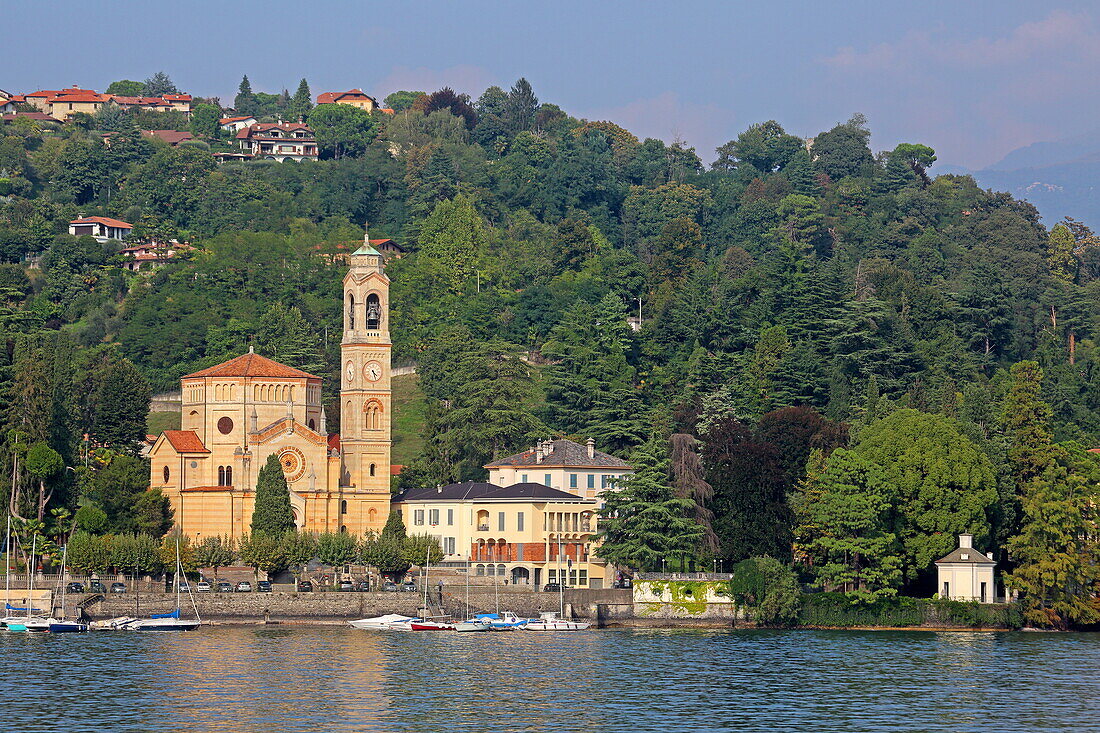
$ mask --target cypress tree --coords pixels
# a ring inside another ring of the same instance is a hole
[[[278,456],[272,453],[257,477],[256,495],[251,525],[252,534],[262,533],[272,537],[280,537],[286,532],[295,528],[289,495],[289,489]]]

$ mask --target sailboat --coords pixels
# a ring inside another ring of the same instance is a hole
[[[562,550],[561,538],[559,534],[558,545],[559,612],[551,611],[541,613],[539,619],[532,619],[522,626],[525,631],[580,631],[589,628],[590,623],[564,619],[564,592],[565,578],[563,574],[561,562]]]
[[[201,620],[189,584],[188,592],[195,614],[195,619],[182,619],[180,614],[181,608],[180,598],[181,594],[180,579],[183,575],[183,571],[179,548],[179,538],[176,537],[176,571],[175,576],[176,596],[176,608],[172,611],[160,614],[152,614],[148,618],[140,619],[128,618],[116,619],[107,627],[134,631],[157,632],[180,631],[191,631],[201,626]]]
[[[64,579],[67,565],[67,549],[68,543],[66,543],[63,553],[61,569],[59,576],[58,583],[61,594],[61,619],[49,618],[48,631],[51,633],[79,633],[88,631],[88,625],[78,620],[65,620],[65,606],[67,587],[64,583]]]
[[[21,617],[12,616],[10,612],[18,609],[11,607],[11,577],[10,573],[11,535],[11,517],[9,513],[7,518],[4,551],[5,565],[5,594],[4,617],[0,618],[0,628],[7,628],[9,623],[18,623],[21,619]]]
[[[424,581],[424,618],[412,620],[408,622],[410,631],[455,631],[455,624],[443,621],[437,621],[430,615],[431,609],[429,598],[428,581],[428,567],[430,560],[430,547],[426,552],[423,576]],[[442,618],[443,616],[442,612],[436,616]]]
[[[29,614],[38,612],[32,605],[34,586],[34,577],[37,572],[36,551],[37,534],[32,538],[31,566],[29,570],[29,576],[27,600],[27,607],[23,609],[15,609],[8,605],[8,610],[24,610],[27,615],[7,624],[7,628],[12,631],[48,632],[50,619],[40,616],[33,616]]]
[[[466,599],[465,604],[468,617],[465,621],[459,622],[455,624],[455,631],[460,632],[487,632],[491,630],[490,623],[485,619],[479,616],[469,616],[470,602],[470,569],[469,558],[467,558],[466,573]]]

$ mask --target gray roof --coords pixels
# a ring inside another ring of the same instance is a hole
[[[954,550],[946,556],[936,561],[937,565],[943,563],[964,563],[986,565],[996,565],[994,561],[979,551],[973,548],[960,548]],[[967,559],[961,556],[967,554]]]
[[[485,467],[586,467],[630,470],[631,466],[621,459],[606,453],[596,450],[593,456],[589,458],[588,447],[564,438],[551,441],[547,441],[542,444],[553,449],[541,461],[537,461],[537,451],[533,449],[488,463]]]
[[[490,501],[523,499],[539,501],[587,501],[582,497],[538,483],[519,483],[506,487],[501,487],[493,484],[477,482],[464,482],[440,487],[415,488],[407,489],[393,497],[393,502],[412,501]]]

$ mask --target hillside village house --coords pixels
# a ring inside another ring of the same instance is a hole
[[[141,134],[151,138],[155,138],[163,141],[167,143],[172,147],[176,147],[181,143],[195,140],[194,136],[189,132],[172,130],[142,130]]]
[[[211,536],[238,538],[249,532],[258,473],[271,455],[276,455],[288,484],[296,528],[311,532],[346,532],[358,535],[382,530],[390,509],[391,388],[388,286],[382,255],[365,242],[350,258],[350,266],[343,280],[344,301],[340,433],[329,433],[321,400],[322,379],[251,352],[181,378],[182,406],[181,429],[162,432],[149,451],[150,485],[171,499],[177,530],[195,540]]]
[[[157,111],[179,111],[189,116],[193,99],[191,95],[182,94],[168,95],[161,97],[134,97],[103,94],[75,86],[60,90],[41,90],[23,95],[22,100],[40,111],[63,121],[77,113],[95,114],[106,104],[113,103],[124,109],[136,108]]]
[[[279,161],[292,160],[296,161],[307,160],[316,160],[318,156],[318,146],[312,129],[304,123],[263,123],[251,125],[238,131],[235,137],[241,145],[241,149],[255,158],[264,158]]]
[[[132,232],[132,225],[126,222],[108,217],[93,216],[80,218],[69,223],[69,234],[76,236],[91,236],[101,243],[112,241],[121,241]]]
[[[380,106],[376,99],[359,89],[353,89],[345,92],[326,92],[317,96],[316,102],[318,105],[325,104],[342,104],[357,107],[371,113]]]
[[[179,252],[192,249],[190,245],[173,240],[167,243],[155,242],[146,243],[124,248],[118,252],[128,259],[122,264],[124,268],[132,272],[156,269],[171,261]]]
[[[218,119],[219,128],[224,131],[235,133],[259,122],[254,116],[235,116]]]
[[[614,486],[617,480],[631,471],[631,467],[623,460],[595,449],[593,439],[588,439],[585,446],[565,438],[540,442],[527,451],[491,462],[485,466],[489,473],[489,482],[498,486],[507,486],[518,483],[536,482],[589,499],[596,499],[601,492]]]
[[[393,507],[401,513],[409,534],[429,534],[438,537],[444,553],[444,563],[469,563],[471,575],[497,577],[508,583],[540,587],[545,583],[564,581],[569,587],[594,588],[609,587],[615,572],[606,562],[592,556],[597,522],[598,501],[536,483],[520,483],[505,487],[490,483],[467,482],[440,487],[409,489],[393,497]]]

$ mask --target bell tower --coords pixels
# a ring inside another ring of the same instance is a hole
[[[391,434],[391,368],[388,314],[389,279],[385,275],[382,255],[372,247],[365,232],[363,245],[349,256],[350,268],[343,280],[344,299],[341,383],[341,450],[343,463],[341,472],[342,514],[340,524],[350,532],[361,534],[368,530],[380,531],[388,516],[390,492]]]

